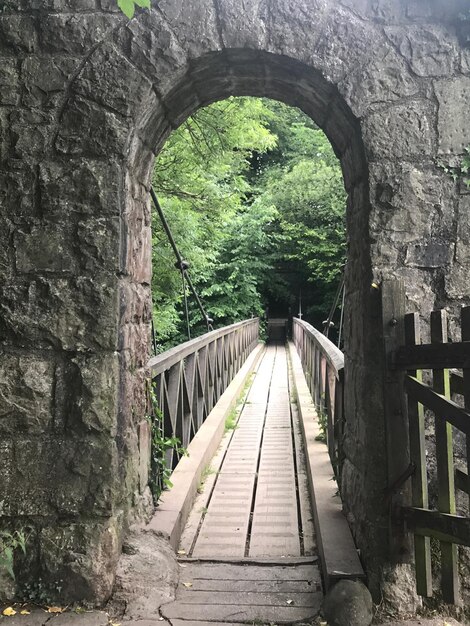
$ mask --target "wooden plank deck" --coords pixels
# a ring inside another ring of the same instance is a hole
[[[236,428],[226,436],[210,470],[206,484],[199,495],[182,536],[180,551],[181,578],[176,601],[162,608],[162,615],[174,624],[221,624],[254,622],[279,624],[311,619],[318,614],[323,594],[320,574],[315,553],[315,542],[302,445],[297,413],[291,404],[289,373],[285,346],[268,346],[240,411]]]

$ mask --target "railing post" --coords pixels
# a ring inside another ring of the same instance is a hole
[[[412,506],[428,509],[428,489],[426,463],[424,407],[409,396],[408,401],[409,434],[410,442],[410,456],[415,468],[412,478]],[[432,582],[430,538],[425,536],[415,535],[414,540],[415,568],[418,594],[425,597],[432,597]],[[405,315],[405,340],[407,346],[419,345],[421,342],[419,316],[418,312]],[[422,381],[422,371],[410,370],[408,374]]]
[[[441,512],[451,514],[456,514],[453,455],[453,440],[452,425],[440,416],[436,416],[435,421],[436,453],[438,488],[438,507]],[[457,544],[441,541],[440,545],[441,553],[441,588],[444,601],[451,604],[459,604],[459,589]],[[431,312],[431,342],[440,344],[447,343],[447,320],[446,311],[440,310]],[[433,386],[435,391],[446,398],[450,398],[450,379],[448,370],[438,369],[433,369]]]
[[[405,289],[403,280],[384,280],[382,284],[382,325],[385,369],[383,395],[388,482],[384,502],[389,506],[390,522],[390,555],[392,562],[402,563],[410,561],[411,551],[410,540],[399,515],[400,508],[410,503],[409,481],[404,479],[410,466],[408,422],[404,391],[404,372],[392,369],[393,352],[404,343]]]

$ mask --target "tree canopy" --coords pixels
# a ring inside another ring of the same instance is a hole
[[[203,301],[218,327],[262,312],[268,307],[294,313],[301,289],[307,314],[314,321],[328,312],[345,256],[345,196],[339,164],[327,139],[321,130],[301,111],[271,100],[244,97],[225,100],[200,110],[171,135],[155,163],[153,184],[182,255],[190,264],[190,274]],[[153,217],[153,271],[152,288],[156,334],[162,349],[185,339],[182,301],[183,297],[181,277],[174,265],[174,257],[156,213]],[[195,334],[205,330],[194,304],[190,299],[192,328]]]

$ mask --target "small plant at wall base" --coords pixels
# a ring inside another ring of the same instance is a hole
[[[149,410],[148,418],[151,425],[151,457],[150,480],[150,485],[155,505],[160,498],[163,491],[172,486],[170,478],[172,472],[172,468],[168,463],[168,452],[171,451],[176,454],[178,458],[187,454],[186,449],[181,446],[181,441],[175,436],[167,437],[164,433],[164,417],[162,412],[159,407],[153,383],[149,381],[148,386]]]
[[[19,531],[10,532],[8,531],[0,531],[0,571],[6,571],[12,580],[15,581],[15,576],[13,567],[14,565],[14,553],[18,548],[21,549],[24,554],[26,554],[26,538],[23,531]]]
[[[448,174],[452,177],[454,181],[461,180],[466,187],[470,189],[470,146],[467,146],[464,150],[464,154],[461,159],[460,164],[456,166],[452,166],[444,163],[440,163],[440,167]]]

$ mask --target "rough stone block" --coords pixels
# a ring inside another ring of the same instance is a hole
[[[75,265],[75,261],[72,247],[74,238],[74,234],[70,227],[61,223],[44,222],[32,226],[29,232],[15,231],[14,242],[16,269],[20,273],[53,272],[67,274],[73,272]]]
[[[140,423],[138,428],[139,446],[139,469],[140,489],[140,493],[143,493],[148,485],[149,481],[149,475],[151,452],[151,426],[149,420],[145,420]]]
[[[152,83],[124,57],[118,54],[114,47],[108,44],[101,47],[93,54],[71,86],[74,92],[86,98],[102,104],[111,110],[125,116],[131,116],[138,107],[147,108],[146,100],[152,92]]]
[[[25,91],[23,97],[23,104],[27,106],[38,107],[52,107],[57,105],[57,94],[61,94],[65,89],[69,80],[73,73],[77,68],[80,60],[68,57],[39,58],[34,55],[25,59],[22,64],[22,79],[25,87]]]
[[[319,40],[321,45],[325,26],[324,22],[328,13],[328,3],[324,0],[275,0],[269,3],[269,12],[265,18],[267,11],[263,3],[259,5],[258,32],[262,33],[263,24],[261,20],[265,21],[267,32],[265,36],[268,42],[268,51],[277,54],[285,55],[303,62],[309,62],[317,60],[317,47]],[[330,9],[330,13],[336,14],[335,9]],[[242,11],[237,23],[242,19]],[[245,28],[249,27],[248,23]]]
[[[120,190],[121,174],[120,167],[111,161],[105,163],[91,159],[75,159],[71,161],[67,160],[59,162],[45,162],[40,164],[39,171],[42,210],[42,214],[69,216],[76,212],[80,214],[93,214],[97,216],[119,216],[121,210],[120,199]]]
[[[31,433],[43,433],[51,427],[53,420],[53,397],[55,378],[55,366],[52,361],[31,355],[18,356],[4,353],[0,363],[0,432],[2,436],[9,435],[17,435],[24,431]]]
[[[40,535],[39,546],[42,555],[43,575],[46,580],[63,580],[61,596],[69,600],[90,601],[96,604],[103,604],[111,593],[121,546],[123,519],[122,515],[116,515],[104,521],[93,521],[86,523],[75,523],[60,527],[43,529]]]
[[[115,350],[117,343],[118,295],[116,278],[111,275],[98,274],[93,277],[59,278],[42,278],[17,280],[12,283],[0,285],[0,343],[28,347],[33,345],[37,348],[55,348],[74,351],[104,349]]]
[[[42,157],[50,140],[52,128],[53,118],[51,114],[42,111],[30,109],[14,109],[9,117],[9,121],[11,144],[11,149],[15,158]]]
[[[120,288],[120,321],[121,325],[129,323],[137,323],[141,322],[150,323],[152,314],[151,293],[149,286],[136,283],[131,283],[127,281],[121,281]]]
[[[90,218],[85,221],[79,221],[77,231],[77,253],[79,260],[80,269],[84,272],[89,272],[92,274],[97,271],[119,271],[120,267],[120,248],[121,244],[120,219],[116,218]]]
[[[62,414],[64,427],[69,432],[84,433],[82,432],[108,433],[112,436],[116,435],[119,374],[119,359],[117,354],[105,354],[87,355],[80,354],[71,358],[57,370],[56,399],[57,412]]]
[[[18,64],[16,60],[11,60],[3,59],[0,68],[0,105],[11,105],[15,106],[19,104],[20,94],[20,86],[19,79]]]
[[[267,41],[270,20],[269,3],[265,0],[256,0],[245,5],[244,10],[240,11],[239,5],[230,0],[222,0],[219,4],[219,17],[223,42],[225,47],[237,49],[249,48],[260,49],[265,49]],[[282,19],[277,10],[273,7],[273,14]]]
[[[110,515],[121,498],[122,486],[119,481],[118,472],[118,454],[114,441],[107,438],[96,439],[83,437],[74,439],[39,438],[15,441],[8,471],[10,478],[8,484],[2,488],[2,505],[1,514],[8,517],[70,515],[85,514],[90,517],[94,515]]]
[[[196,58],[205,53],[221,48],[222,44],[218,30],[215,6],[213,0],[200,0],[195,3],[189,3],[184,0],[160,0],[159,9],[166,19],[172,31],[176,33],[180,45],[184,47],[190,58]]]
[[[371,160],[390,159],[395,159],[427,156],[432,154],[433,146],[435,140],[434,125],[434,111],[431,105],[423,100],[417,100],[393,106],[385,110],[368,115],[363,122],[364,144]]]
[[[451,272],[447,272],[445,276],[445,291],[447,296],[452,299],[459,299],[468,298],[469,293],[468,284],[468,280],[469,270],[468,265],[462,265],[459,263],[454,263]]]
[[[107,38],[118,25],[126,20],[124,14],[102,14],[98,13],[88,14],[72,14],[51,14],[42,16],[39,25],[40,38],[42,50],[48,53],[68,54],[80,56],[86,56],[87,52],[91,52],[92,47]]]
[[[439,106],[438,109],[438,128],[439,148],[440,152],[458,154],[463,152],[464,148],[470,144],[470,128],[468,124],[468,104],[470,101],[470,77],[463,76],[447,80],[443,79],[435,82],[435,91]]]
[[[103,106],[76,96],[69,100],[62,117],[62,124],[56,140],[56,147],[59,153],[71,155],[103,156],[110,157],[114,155],[123,156],[125,152],[128,132],[128,125],[122,118],[107,110]]]
[[[356,68],[366,65],[371,59],[371,51],[374,50],[374,55],[382,55],[385,51],[385,46],[377,30],[371,25],[350,14],[350,12],[340,7],[336,7],[327,11],[327,18],[320,28],[315,29],[321,32],[321,37],[318,43],[314,43],[312,59],[317,67],[321,67],[324,74],[332,83],[337,83]],[[305,27],[311,29],[310,22],[306,20]],[[304,46],[312,46],[311,37],[309,37],[311,43],[304,42]]]
[[[139,20],[135,20],[128,24],[126,28],[117,32],[115,36],[116,42],[130,60],[135,67],[139,69],[142,75],[149,77],[156,88],[160,96],[165,96],[179,81],[179,77],[183,81],[188,69],[188,59],[186,51],[182,49],[174,30],[168,24],[160,12],[154,11],[146,11]]]
[[[357,117],[363,117],[367,111],[376,105],[399,100],[403,98],[418,97],[421,93],[421,87],[417,80],[411,75],[404,61],[392,49],[387,49],[384,54],[374,58],[367,66],[360,66],[349,73],[345,77],[338,85],[340,92],[344,97]]]
[[[32,218],[35,214],[34,197],[35,177],[33,168],[22,162],[10,160],[8,168],[0,169],[0,210],[3,216],[14,222],[18,220],[23,220],[24,217]]]
[[[38,45],[38,41],[35,21],[33,16],[15,15],[0,16],[0,52],[8,54],[15,53],[27,53],[36,52]]]
[[[429,278],[429,269],[425,269],[409,267],[398,267],[394,272],[395,278],[401,278],[405,281],[406,297],[406,312],[421,311],[429,312],[436,308],[435,304],[436,296],[431,288]],[[450,273],[454,272],[453,268],[449,268]]]
[[[373,240],[385,245],[399,246],[419,240],[437,237],[445,238],[444,234],[452,232],[454,217],[453,202],[454,184],[451,178],[443,172],[437,172],[430,166],[422,165],[418,167],[410,164],[396,165],[373,164],[370,168],[370,194],[373,206],[370,218],[370,230]],[[378,266],[382,263],[380,255],[375,259]],[[383,232],[387,232],[387,238],[383,237]]]
[[[450,33],[448,29],[442,26],[432,25],[419,25],[403,27],[391,27],[385,28],[386,34],[401,54],[407,61],[414,72],[419,76],[444,76],[453,74],[457,66],[459,58],[457,40],[454,35]]]
[[[407,247],[405,264],[414,267],[433,269],[447,266],[451,263],[453,255],[453,250],[454,246],[449,242],[441,242],[434,240],[426,243],[419,242],[411,244]]]

